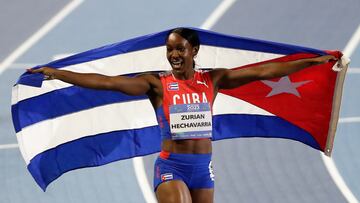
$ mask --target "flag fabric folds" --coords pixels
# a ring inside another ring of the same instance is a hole
[[[12,93],[12,118],[21,153],[32,176],[43,190],[53,181],[65,172],[79,168],[97,166],[124,159],[160,152],[160,134],[154,111],[146,95],[138,96],[131,96],[118,92],[87,89],[56,80],[43,80],[43,75],[24,72],[14,86]],[[336,128],[341,97],[342,86],[348,62],[342,58],[338,63],[332,62],[311,67],[285,77],[262,81],[258,81],[233,89],[220,91],[214,103],[213,114],[213,140],[244,137],[266,137],[285,138],[299,141],[325,153],[330,156]],[[98,48],[38,66],[48,66],[60,69],[86,73],[99,73],[107,75],[127,75],[131,77],[136,74],[146,72],[171,70],[166,58],[165,40],[169,30],[140,37]],[[197,29],[202,44],[196,60],[196,68],[249,68],[257,64],[272,61],[288,61],[331,53],[340,58],[342,53],[335,51],[325,51],[285,44],[226,35],[204,30]],[[332,70],[340,67],[341,71]]]

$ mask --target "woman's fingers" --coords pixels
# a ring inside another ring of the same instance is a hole
[[[326,63],[330,61],[335,60],[335,61],[338,60],[335,56],[331,55],[324,55],[326,56],[321,56],[317,58],[318,63],[322,64],[320,63]]]
[[[36,69],[30,68],[28,68],[27,71],[31,73],[43,73],[44,69],[42,68],[44,67]]]
[[[335,56],[331,55],[327,55],[327,61],[336,60],[338,60]]]
[[[44,80],[53,80],[54,79],[52,75],[44,75]]]
[[[48,67],[42,67],[37,69],[29,68],[27,70],[28,72],[33,73],[40,73],[44,75],[44,80],[51,80],[55,79],[54,74],[55,69]]]

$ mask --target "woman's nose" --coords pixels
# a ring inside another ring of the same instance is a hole
[[[171,52],[171,57],[175,58],[179,57],[179,55],[178,51],[174,50],[175,51]]]

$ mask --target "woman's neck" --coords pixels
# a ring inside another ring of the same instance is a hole
[[[188,80],[193,78],[194,76],[195,70],[193,69],[190,70],[182,73],[179,73],[172,71],[173,76],[177,79],[182,80]]]

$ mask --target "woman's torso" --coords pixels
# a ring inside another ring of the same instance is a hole
[[[162,144],[162,150],[175,153],[181,153],[202,154],[211,153],[212,149],[211,143],[212,123],[212,106],[214,98],[214,90],[211,78],[209,72],[200,70],[196,70],[193,77],[188,80],[177,80],[171,72],[161,73],[156,77],[158,81],[156,83],[160,90],[156,94],[149,97],[154,107],[159,125],[161,130]]]

